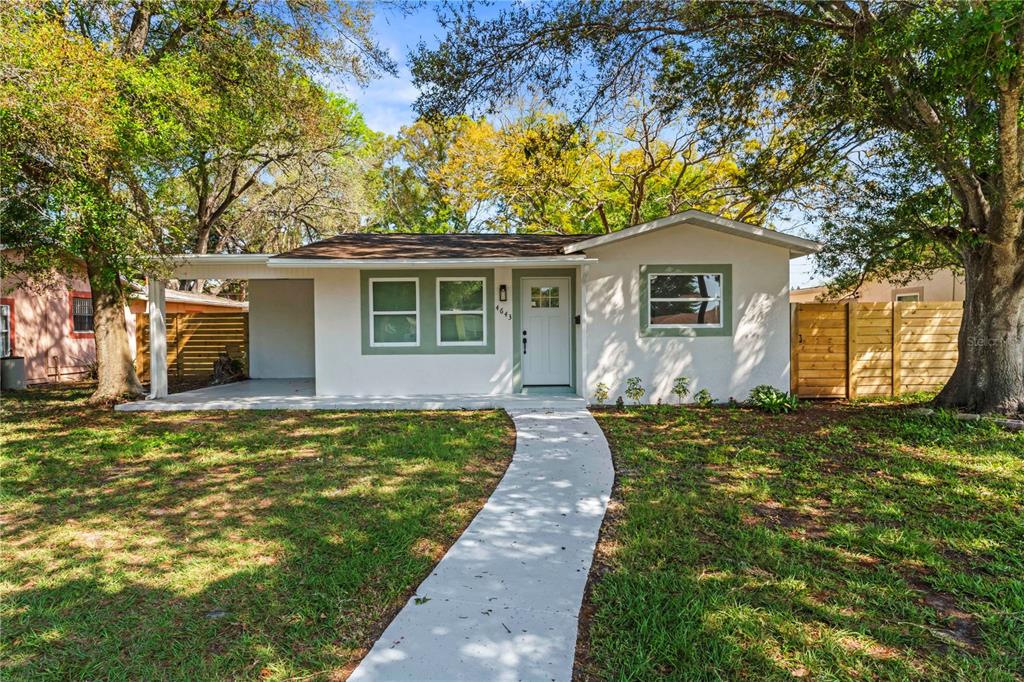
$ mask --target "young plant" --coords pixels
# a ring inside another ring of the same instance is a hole
[[[603,405],[605,401],[609,399],[609,386],[602,382],[596,385],[594,396],[596,401],[599,405]]]
[[[751,405],[763,411],[773,414],[787,413],[797,410],[799,402],[796,396],[790,395],[769,385],[759,385],[752,390],[749,401]]]
[[[625,395],[638,406],[645,395],[646,391],[642,386],[642,382],[640,377],[631,377],[627,379]]]
[[[701,388],[694,396],[694,401],[699,407],[706,408],[714,404],[713,398],[710,392],[705,388]]]
[[[681,406],[684,399],[689,395],[690,389],[689,390],[690,381],[688,377],[684,376],[680,376],[675,379],[672,389],[672,391],[677,397],[678,404]]]
[[[625,410],[625,406],[624,401],[621,395],[617,397],[615,405],[617,411],[621,412]]]

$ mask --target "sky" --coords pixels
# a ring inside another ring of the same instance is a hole
[[[408,66],[408,54],[422,41],[429,45],[436,45],[444,32],[436,21],[435,10],[429,2],[407,15],[383,5],[374,20],[374,31],[380,46],[388,51],[398,66],[398,76],[385,75],[362,87],[353,83],[342,83],[338,89],[357,103],[368,126],[377,131],[394,134],[403,126],[415,121],[416,116],[413,105],[419,93],[413,82]],[[814,274],[814,265],[811,258],[804,257],[790,261],[791,286],[795,288],[819,285],[824,279]],[[813,238],[813,229],[798,217],[775,226],[781,231]]]

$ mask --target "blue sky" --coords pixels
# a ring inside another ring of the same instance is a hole
[[[384,76],[374,80],[364,87],[349,83],[339,88],[349,97],[356,101],[368,126],[374,130],[394,134],[403,126],[414,121],[416,117],[412,107],[419,92],[412,82],[407,62],[407,55],[421,40],[429,45],[436,44],[443,33],[437,22],[434,7],[428,3],[407,15],[382,5],[374,21],[374,30],[381,47],[387,50],[398,65],[398,77]],[[791,261],[791,287],[813,286],[822,282],[821,278],[813,275],[813,262],[807,257]],[[775,226],[782,231],[805,236],[813,236],[801,220]]]

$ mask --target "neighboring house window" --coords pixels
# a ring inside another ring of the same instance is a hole
[[[90,334],[94,332],[94,325],[93,306],[91,295],[74,292],[71,295],[72,332],[77,333],[85,333]]]
[[[897,294],[894,299],[898,302],[918,302],[920,298],[919,294],[915,293],[910,293],[906,294]]]
[[[651,265],[641,267],[641,333],[645,336],[723,336],[731,334],[731,265]]]
[[[14,341],[13,332],[14,328],[13,319],[13,306],[9,303],[0,303],[0,357],[7,357],[13,354],[14,350]]]
[[[486,278],[459,278],[437,277],[437,298],[438,304],[437,317],[438,343],[442,346],[483,346],[486,342],[486,324],[484,312],[484,303],[486,295]]]
[[[415,278],[370,279],[370,341],[372,346],[417,346],[419,342],[419,280]]]

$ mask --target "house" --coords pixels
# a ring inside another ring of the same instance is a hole
[[[933,272],[929,277],[913,280],[905,284],[899,284],[888,281],[867,280],[855,292],[839,299],[829,296],[826,286],[810,287],[790,290],[790,302],[798,303],[831,302],[835,300],[854,300],[860,302],[914,302],[963,301],[965,294],[965,284],[962,276],[955,274],[950,268]]]
[[[255,379],[306,379],[314,382],[316,396],[383,396],[439,394],[510,394],[534,390],[560,390],[592,398],[599,383],[607,385],[613,398],[624,393],[627,378],[640,376],[650,401],[671,399],[671,385],[678,375],[690,376],[694,389],[707,388],[715,398],[744,397],[759,383],[789,389],[789,260],[818,250],[813,241],[695,211],[688,211],[606,235],[344,234],[279,254],[209,255],[181,256],[172,276],[184,279],[246,279],[249,293],[249,375]],[[166,396],[165,332],[158,304],[151,309],[153,396]],[[151,302],[163,299],[163,284],[151,280]]]
[[[25,358],[26,382],[31,384],[80,379],[89,374],[96,360],[91,292],[83,264],[75,263],[69,268],[69,272],[44,283],[27,281],[19,275],[5,273],[0,283],[0,357],[20,356]],[[166,295],[165,312],[221,312],[248,308],[246,303],[213,296],[169,289]],[[148,291],[135,285],[125,312],[131,349],[134,356],[136,314],[146,313]],[[19,257],[15,250],[7,248],[3,255],[6,262]]]

